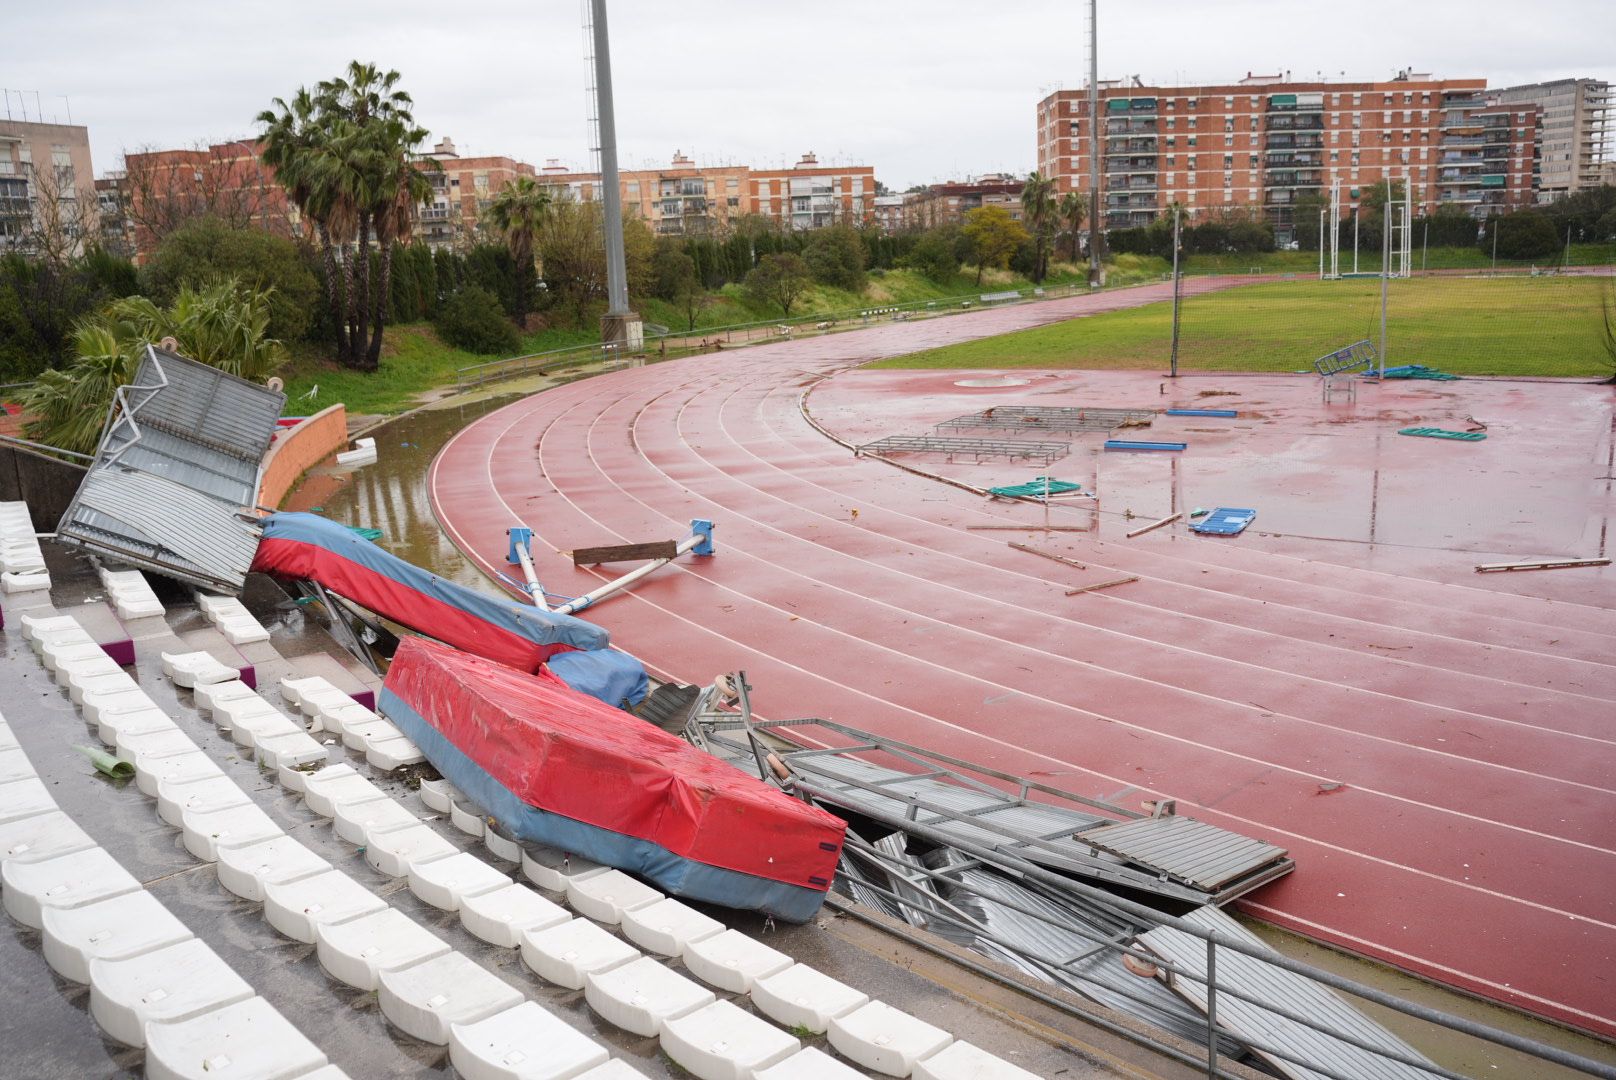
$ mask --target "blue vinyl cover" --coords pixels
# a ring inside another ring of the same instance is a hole
[[[1191,524],[1190,529],[1199,533],[1218,535],[1236,535],[1243,531],[1255,518],[1257,511],[1253,509],[1220,507],[1211,511],[1204,520]]]
[[[388,688],[378,695],[378,711],[399,727],[419,747],[439,773],[491,815],[518,840],[542,844],[642,876],[671,894],[739,909],[757,910],[794,923],[808,922],[821,908],[826,892],[765,879],[680,857],[658,844],[611,831],[529,805],[508,790]],[[625,723],[644,723],[638,719],[625,717]]]
[[[643,664],[634,656],[615,650],[561,652],[554,655],[546,662],[549,670],[573,689],[594,697],[614,707],[637,705],[649,691],[649,680]]]
[[[558,614],[472,590],[405,561],[351,531],[347,526],[311,513],[280,512],[262,518],[263,540],[282,540],[314,546],[376,574],[505,631],[543,645],[563,645],[582,650],[605,649],[610,641],[605,629],[570,615]],[[431,626],[414,628],[431,635]],[[350,596],[357,603],[364,604],[364,597]]]

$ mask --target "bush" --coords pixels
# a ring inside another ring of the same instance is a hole
[[[1552,255],[1560,251],[1561,241],[1552,222],[1541,213],[1528,210],[1488,220],[1488,235],[1481,239],[1485,249],[1492,250],[1495,239],[1497,257],[1511,259],[1533,259]]]
[[[440,305],[434,325],[441,337],[450,345],[475,353],[490,355],[515,355],[520,347],[520,339],[514,326],[509,322],[499,301],[492,293],[476,285],[468,285]]]
[[[309,269],[297,245],[289,239],[256,229],[238,228],[214,218],[200,218],[185,223],[162,240],[141,273],[145,294],[160,304],[172,303],[184,286],[200,288],[231,277],[251,289],[269,293],[270,317],[269,336],[285,341],[307,338],[316,321],[316,308],[323,300],[319,281]]]
[[[863,242],[858,233],[845,225],[814,230],[805,243],[804,259],[814,280],[821,284],[855,293],[862,293],[866,285],[865,268],[867,264],[867,257]]]
[[[915,240],[907,255],[902,258],[902,265],[917,271],[929,280],[939,284],[947,284],[959,273],[961,262],[959,251],[960,241],[958,228],[950,225],[927,230]]]

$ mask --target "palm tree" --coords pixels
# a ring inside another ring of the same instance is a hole
[[[290,102],[278,98],[256,119],[264,126],[262,154],[295,205],[312,222],[324,250],[328,291],[337,325],[338,360],[346,366],[375,371],[379,363],[391,271],[392,241],[408,236],[414,210],[430,193],[422,171],[436,166],[416,160],[414,151],[428,133],[413,122],[411,97],[396,87],[400,74],[356,61],[350,63],[344,76],[319,83],[312,92],[302,87]],[[381,248],[380,266],[372,273],[372,241]]]
[[[1030,173],[1023,185],[1021,196],[1023,218],[1035,241],[1035,261],[1033,277],[1035,282],[1041,282],[1046,274],[1046,257],[1045,250],[1054,221],[1055,205],[1054,197],[1055,181],[1035,171]]]
[[[1080,231],[1086,217],[1087,200],[1081,193],[1074,191],[1066,193],[1061,199],[1058,210],[1059,220],[1068,231],[1070,239],[1070,258],[1073,263],[1079,262],[1080,254]]]
[[[145,297],[133,296],[113,301],[103,312],[80,322],[74,333],[75,361],[63,369],[45,371],[20,399],[25,413],[34,417],[27,425],[29,438],[78,453],[94,452],[116,390],[133,379],[148,344],[174,337],[180,354],[247,379],[263,381],[285,361],[283,344],[267,336],[272,290],[256,291],[242,288],[236,280],[227,279],[199,289],[183,285],[172,305],[164,309]]]
[[[517,306],[516,319],[520,324],[526,318],[528,300],[536,274],[535,259],[535,240],[551,214],[553,200],[550,189],[529,176],[519,176],[498,193],[489,210],[491,223],[505,238],[517,269]]]

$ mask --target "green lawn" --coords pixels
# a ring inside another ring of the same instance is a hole
[[[1543,278],[1421,278],[1391,282],[1388,310],[1389,363],[1418,363],[1459,374],[1598,376],[1611,374],[1613,363],[1601,345],[1601,291],[1613,288],[1610,278],[1547,277]],[[1306,369],[1314,358],[1361,338],[1379,341],[1379,281],[1357,279],[1332,282],[1300,281],[1248,286],[1187,299],[1182,305],[1180,363],[1185,369],[1280,371]],[[1071,320],[1050,326],[893,358],[875,366],[901,368],[1166,368],[1170,351],[1171,305],[1165,302]]]
[[[1185,258],[1183,268],[1186,275],[1259,272],[1316,275],[1319,263],[1317,248],[1310,250],[1214,255],[1190,255]],[[1417,235],[1412,257],[1415,270],[1466,269],[1487,269],[1493,265],[1490,253],[1476,247],[1449,247],[1420,249]],[[1572,266],[1609,266],[1616,263],[1616,243],[1572,244],[1569,261]],[[1114,260],[1117,265],[1133,269],[1147,269],[1157,275],[1166,275],[1170,270],[1169,261],[1160,257],[1119,255]],[[1524,260],[1498,259],[1498,268],[1548,267],[1560,265],[1563,252],[1548,257]],[[1366,250],[1360,253],[1359,270],[1365,273],[1379,273],[1380,254]],[[1340,254],[1340,269],[1349,273],[1353,270],[1350,243]]]
[[[380,372],[367,374],[339,368],[330,358],[331,347],[320,344],[302,344],[295,349],[292,361],[280,373],[286,384],[287,415],[307,415],[340,401],[346,404],[350,414],[390,414],[404,411],[416,405],[421,394],[456,382],[456,369],[501,358],[472,354],[444,344],[427,323],[388,327],[385,332]],[[598,341],[599,333],[553,329],[525,335],[521,354],[535,353]]]

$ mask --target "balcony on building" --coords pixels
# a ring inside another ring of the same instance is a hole
[[[1142,153],[1153,154],[1157,152],[1158,141],[1156,137],[1142,138],[1137,136],[1117,137],[1107,136],[1105,143],[1105,153],[1110,154]]]
[[[1314,153],[1300,153],[1283,150],[1270,150],[1267,156],[1266,164],[1268,168],[1292,166],[1316,166],[1322,164],[1322,155]]]
[[[1266,186],[1291,188],[1320,186],[1322,181],[1322,173],[1318,170],[1281,169],[1268,171],[1266,178]]]
[[[448,206],[426,206],[421,209],[420,218],[422,222],[443,222],[449,220],[450,210]]]
[[[1321,113],[1301,113],[1299,114],[1270,114],[1266,120],[1267,129],[1271,131],[1322,131],[1324,127],[1324,119]]]
[[[1122,98],[1111,99],[1106,102],[1106,114],[1108,118],[1122,117],[1135,119],[1145,117],[1154,118],[1157,113],[1157,100],[1154,96],[1128,99]]]
[[[1280,114],[1316,113],[1322,112],[1324,105],[1324,95],[1320,93],[1303,93],[1301,94],[1271,94],[1267,100],[1266,110],[1269,115]]]
[[[1452,109],[1465,109],[1478,108],[1483,106],[1487,103],[1482,96],[1475,92],[1459,92],[1445,93],[1440,107],[1445,110]]]
[[[1154,119],[1131,119],[1113,116],[1107,118],[1103,130],[1105,135],[1128,135],[1134,137],[1155,137],[1156,125]]]
[[[1109,174],[1130,173],[1155,173],[1157,169],[1157,158],[1153,156],[1136,156],[1132,157],[1107,158],[1105,162],[1105,172]]]
[[[1130,175],[1125,177],[1107,178],[1106,187],[1107,192],[1116,191],[1138,192],[1143,191],[1154,192],[1159,190],[1159,184],[1154,174],[1147,175]]]
[[[1296,132],[1285,132],[1281,133],[1270,133],[1265,136],[1264,148],[1269,151],[1280,150],[1321,149],[1324,144],[1322,133]]]

